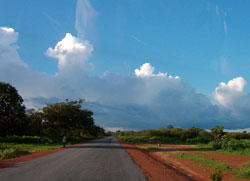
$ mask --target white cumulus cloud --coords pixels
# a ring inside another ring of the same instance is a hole
[[[54,49],[50,47],[47,51],[47,55],[54,58],[57,58],[59,62],[58,64],[58,68],[59,68],[61,72],[68,71],[72,71],[77,68],[83,70],[90,69],[92,68],[92,64],[87,62],[88,59],[91,55],[93,50],[93,46],[87,41],[85,41],[73,36],[69,33],[67,33],[63,39],[57,43],[57,44],[54,48]]]
[[[135,75],[138,77],[154,77],[152,76],[166,77],[167,75],[167,73],[163,73],[159,72],[158,74],[154,74],[155,67],[154,69],[154,67],[149,64],[151,63],[145,63],[139,68],[141,69],[135,69]]]
[[[16,42],[18,37],[18,33],[14,31],[14,29],[13,28],[5,27],[0,27],[0,45],[4,46],[8,46],[8,45]]]
[[[220,104],[226,107],[231,105],[232,103],[233,105],[234,100],[240,97],[245,95],[245,92],[244,94],[243,90],[247,83],[243,77],[237,77],[227,82],[229,83],[221,82],[218,87],[216,87],[214,95],[216,101]]]

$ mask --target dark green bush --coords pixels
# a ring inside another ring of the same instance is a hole
[[[243,140],[227,139],[223,139],[219,141],[218,145],[218,149],[222,149],[231,151],[236,150],[242,150],[248,148],[250,148],[250,141],[248,140]],[[216,143],[215,141],[211,141],[210,143],[209,141],[209,145],[213,146],[212,147],[216,149]]]
[[[238,139],[236,140],[243,139],[250,139],[250,133],[246,133],[232,132],[228,132],[230,133],[226,133],[226,138],[231,139]]]

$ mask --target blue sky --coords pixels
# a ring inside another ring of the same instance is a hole
[[[15,85],[26,99],[26,104],[30,106],[38,106],[50,100],[61,100],[65,98],[75,98],[82,97],[89,101],[87,105],[97,112],[96,122],[105,127],[116,127],[138,129],[144,128],[142,123],[134,120],[145,119],[142,112],[148,109],[153,113],[147,118],[148,127],[159,127],[164,126],[163,119],[170,119],[172,124],[184,127],[194,125],[207,127],[226,122],[227,128],[241,128],[250,127],[250,123],[247,119],[250,113],[249,90],[248,82],[250,75],[249,67],[250,51],[249,37],[250,27],[250,3],[246,1],[230,1],[206,0],[192,1],[178,0],[174,1],[162,0],[157,1],[129,0],[125,1],[115,0],[100,1],[96,0],[63,0],[59,1],[1,0],[0,13],[0,27],[6,27],[11,28],[18,33],[17,41],[7,45],[10,47],[13,43],[19,46],[17,52],[20,57],[18,61],[28,65],[27,72],[19,74],[26,75],[31,74],[38,77],[47,76],[41,79],[45,86],[35,93],[31,93],[22,87],[24,79],[10,76],[11,70],[2,72],[0,81],[7,81]],[[185,100],[187,105],[198,105],[209,106],[210,116],[208,110],[199,110],[194,118],[186,114],[186,107],[180,108],[183,102],[179,100],[170,100],[174,103],[181,103],[170,109],[168,104],[164,102],[160,104],[159,112],[154,110],[152,101],[169,97],[166,102],[177,93],[176,99],[184,95],[195,98]],[[66,33],[69,33],[68,40],[86,46],[88,51],[86,52],[78,50],[62,58],[63,51],[56,51],[56,45],[66,37]],[[47,93],[44,87],[55,84],[64,89],[55,94]],[[126,102],[123,98],[127,91],[134,95],[145,95],[145,97],[135,101],[129,96]],[[165,115],[166,110],[182,111],[183,117]],[[170,81],[169,75],[180,77],[181,83],[174,83]],[[168,73],[164,81],[160,80],[162,76],[158,76],[158,72]],[[126,117],[124,113],[130,113],[132,108],[136,117]],[[188,87],[189,92],[175,91],[181,87]],[[33,85],[25,79],[25,85],[31,89]],[[240,126],[235,123],[240,120],[245,120],[244,124]],[[116,122],[112,110],[121,119]],[[106,88],[107,92],[97,91],[102,86]],[[141,70],[140,75],[135,73],[135,69]],[[1,61],[12,67],[8,62],[3,61],[4,53]],[[151,91],[139,91],[143,87]],[[119,91],[120,87],[124,87],[125,92]],[[138,79],[143,79],[143,83],[138,83]],[[73,76],[73,72],[82,72]],[[200,94],[204,97],[200,103]],[[248,100],[239,104],[239,100]],[[39,104],[34,102],[41,98]],[[158,122],[154,124],[154,116]],[[108,96],[111,90],[116,90]],[[209,99],[207,104],[203,99]],[[47,53],[50,46],[52,51]],[[87,89],[83,88],[88,82]],[[73,56],[78,60],[71,60]],[[155,73],[151,71],[154,66]],[[3,29],[2,34],[7,33]],[[107,100],[101,98],[107,96]],[[111,96],[117,94],[116,98]],[[122,112],[117,111],[118,107]],[[9,50],[14,52],[14,48]]]

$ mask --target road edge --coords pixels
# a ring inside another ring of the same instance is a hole
[[[142,164],[137,163],[136,158],[132,155],[130,153],[129,149],[131,149],[131,148],[138,151],[142,154],[146,155],[149,159],[153,160],[156,164],[158,164],[162,165],[166,169],[170,169],[183,177],[184,177],[188,180],[196,181],[200,181],[200,178],[198,178],[195,176],[193,174],[184,172],[184,170],[179,169],[173,166],[168,164],[159,158],[149,154],[149,153],[144,150],[141,149],[134,146],[134,145],[127,143],[123,141],[118,138],[117,139],[121,145],[124,149],[130,156],[134,162],[143,172],[146,178],[151,181],[152,180],[159,180],[159,178],[157,179],[144,168]],[[129,148],[125,145],[129,145],[132,147],[130,148]]]
[[[0,160],[0,170],[10,167],[12,167],[19,163],[21,163],[37,159],[47,155],[55,153],[61,151],[66,150],[66,149],[78,146],[92,142],[97,141],[95,140],[103,139],[103,137],[101,138],[90,140],[84,141],[84,142],[72,145],[69,145],[64,148],[60,147],[60,148],[53,149],[39,152],[32,153],[27,155],[23,155],[18,157],[7,159]]]

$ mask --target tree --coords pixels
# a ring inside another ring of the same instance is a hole
[[[17,92],[16,88],[7,83],[1,82],[0,83],[0,136],[14,135],[20,135],[24,134],[26,130],[27,122],[25,118],[25,107],[26,106],[22,105],[23,101],[22,97]]]
[[[94,124],[93,116],[93,112],[89,110],[81,108],[81,105],[84,100],[80,99],[79,101],[70,101],[66,100],[66,102],[62,102],[54,104],[49,104],[44,107],[43,106],[42,112],[43,110],[43,119],[45,127],[45,131],[47,134],[64,135],[62,134],[73,135],[79,135],[81,136],[94,133],[92,132],[97,129]]]
[[[27,111],[26,114],[27,119],[28,123],[28,127],[27,132],[28,135],[34,135],[32,136],[38,135],[42,135],[43,133],[43,126],[44,128],[42,119],[43,113],[41,112],[39,112],[34,109],[31,109]]]
[[[220,148],[219,147],[219,142],[223,134],[224,127],[222,126],[216,126],[216,127],[211,129],[211,132],[214,136],[216,140],[216,149]]]

